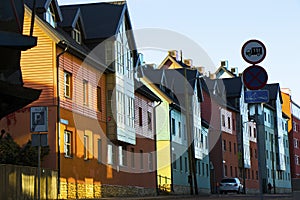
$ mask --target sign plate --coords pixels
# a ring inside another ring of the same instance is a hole
[[[268,75],[264,68],[260,66],[257,65],[253,65],[245,69],[242,75],[243,82],[248,89],[253,90],[257,90],[263,88],[266,84],[268,79]]]
[[[253,39],[246,42],[243,46],[241,51],[243,59],[247,62],[251,64],[256,64],[261,62],[265,58],[266,54],[266,48],[264,44],[258,40]]]
[[[249,91],[245,91],[244,95],[244,99],[245,103],[265,103],[269,101],[269,91],[267,90],[247,90]]]
[[[48,111],[47,107],[31,107],[30,112],[30,128],[31,132],[48,132]]]

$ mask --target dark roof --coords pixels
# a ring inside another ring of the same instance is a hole
[[[217,103],[222,106],[226,107],[237,112],[240,111],[234,106],[235,101],[235,97],[229,97],[227,94],[226,85],[225,87],[224,79],[211,79],[207,77],[204,77],[206,87],[207,88],[203,87],[210,97],[212,99]]]
[[[235,77],[233,78],[225,78],[220,80],[222,80],[225,87],[226,93],[227,98],[237,97],[241,97],[241,95],[243,84],[241,78],[242,77]]]
[[[60,8],[58,3],[57,0],[36,0],[35,9],[36,7],[37,14],[40,14],[46,12],[48,7],[49,7],[50,3],[53,3],[54,7],[54,11],[58,22],[62,21],[63,20]],[[24,2],[32,11],[33,4],[33,0],[24,0]]]
[[[180,95],[185,94],[186,90],[189,94],[194,94],[194,89],[197,89],[198,93],[198,98],[199,102],[203,100],[202,93],[201,81],[196,81],[200,79],[200,74],[197,70],[191,69],[186,69],[182,68],[176,69],[158,69],[144,68],[143,73],[152,83],[156,84],[161,85],[173,92],[176,96]],[[184,85],[187,79],[190,87],[185,88]]]
[[[156,95],[147,87],[141,82],[136,80],[136,78],[134,83],[135,85],[135,91],[140,94],[153,101],[161,101],[161,99]]]
[[[276,100],[277,98],[278,93],[279,93],[279,97],[282,104],[282,98],[281,96],[279,83],[274,83],[272,84],[266,84],[264,88],[261,89],[268,90],[269,92],[269,99],[272,100]]]
[[[117,34],[118,29],[123,15],[127,8],[126,4],[119,5],[108,3],[92,3],[88,4],[69,5],[61,6],[63,13],[67,9],[73,9],[80,8],[83,18],[84,23],[86,30],[86,39],[91,39],[108,38]]]

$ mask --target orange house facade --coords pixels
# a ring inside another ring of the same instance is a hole
[[[37,89],[42,89],[42,93],[37,101],[18,111],[9,115],[1,121],[2,127],[13,136],[16,141],[21,145],[25,143],[30,139],[32,134],[39,133],[30,131],[30,107],[46,107],[48,111],[47,123],[48,131],[42,133],[48,135],[48,144],[50,148],[50,154],[46,156],[42,162],[42,166],[53,170],[57,170],[59,179],[57,183],[59,198],[65,199],[70,198],[88,198],[101,197],[101,178],[100,174],[107,171],[105,167],[102,163],[105,154],[100,147],[106,142],[106,108],[105,104],[106,78],[103,67],[95,61],[86,62],[82,59],[87,56],[85,52],[79,51],[71,45],[67,48],[63,43],[66,39],[40,18],[36,17],[34,29],[34,36],[38,37],[38,45],[27,52],[22,53],[21,62],[24,85],[30,87]],[[24,32],[29,32],[31,13],[26,6],[24,22]]]

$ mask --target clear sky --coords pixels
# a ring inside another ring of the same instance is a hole
[[[250,1],[232,0],[223,1],[218,0],[127,0],[133,29],[137,30],[142,46],[141,51],[144,55],[144,60],[148,63],[154,63],[159,64],[166,55],[167,51],[171,49],[182,50],[184,58],[190,58],[194,60],[193,64],[197,66],[205,66],[210,72],[219,67],[222,60],[228,60],[229,67],[238,67],[238,71],[242,73],[244,69],[251,65],[244,61],[241,55],[241,47],[248,39],[257,39],[261,41],[265,44],[267,51],[267,57],[259,65],[265,68],[269,76],[268,83],[280,83],[281,88],[290,88],[292,92],[292,98],[296,103],[300,105],[300,6],[300,0],[254,0]],[[100,0],[58,0],[59,5],[98,2],[104,2]],[[156,43],[160,43],[150,46],[151,42]],[[139,49],[139,41],[137,43]],[[169,43],[165,44],[167,40]]]

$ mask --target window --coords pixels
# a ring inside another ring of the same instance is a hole
[[[152,130],[152,113],[148,111],[147,112],[147,116],[148,126],[148,130]]]
[[[176,155],[176,154],[173,153],[172,156],[173,156],[172,160],[173,158],[173,169],[177,169]]]
[[[111,144],[107,144],[107,163],[111,165],[114,164],[115,159],[114,148],[112,147],[115,147]]]
[[[89,139],[88,135],[84,135],[84,158],[86,161],[89,157],[89,150],[88,152],[89,148]]]
[[[71,79],[72,81],[71,77],[72,79],[71,73],[70,73],[66,71],[64,73],[64,96],[68,98],[71,98],[71,86],[72,88]]]
[[[83,81],[83,103],[84,105],[88,105],[88,81],[84,80]]]
[[[222,144],[223,147],[223,151],[226,151],[226,140],[223,140],[223,146]]]
[[[134,168],[135,168],[135,157],[134,148],[131,148],[131,167]]]
[[[231,129],[231,118],[230,117],[226,118],[228,119],[228,128]]]
[[[65,130],[64,133],[64,148],[65,156],[67,157],[71,157],[72,155],[72,132],[71,132],[67,130]]]
[[[98,144],[98,163],[101,163],[102,161],[102,140],[100,139],[99,138],[97,142]]]
[[[232,150],[231,145],[231,141],[229,141],[229,152],[233,151]]]
[[[185,172],[188,172],[188,166],[187,157],[185,157]]]
[[[222,126],[225,127],[225,115],[222,114]]]
[[[180,138],[181,136],[181,122],[178,122],[178,132]]]
[[[142,110],[142,108],[140,107],[138,108],[139,120],[139,126],[142,126],[143,124]]]
[[[183,171],[182,158],[182,157],[181,155],[179,159],[180,171]]]
[[[183,137],[184,135],[184,140],[188,139],[187,138],[186,125],[184,123],[183,128],[184,132]]]
[[[127,166],[127,154],[126,147],[124,146],[119,146],[119,164],[122,166]]]
[[[299,145],[298,141],[299,140],[295,138],[293,139],[294,143],[294,148],[298,148],[298,143]]]
[[[54,8],[52,4],[50,4],[50,5],[47,9],[46,13],[45,14],[45,19],[52,27],[56,28],[56,19],[54,11]]]
[[[256,128],[253,129],[254,138],[256,138]]]
[[[151,152],[149,153],[148,154],[148,158],[149,170],[153,170],[153,153]]]
[[[175,128],[176,124],[175,126],[175,120],[176,119],[172,118],[172,128],[171,126],[172,130],[172,134],[174,135],[176,134],[175,130],[176,132],[176,126]]]
[[[227,171],[227,165],[224,165],[224,172],[226,178],[228,176]]]
[[[234,143],[234,153],[235,155],[237,151],[236,144],[237,143]]]
[[[101,87],[98,86],[97,89],[97,107],[98,111],[100,111],[101,113],[102,109],[102,100]]]
[[[143,156],[143,150],[140,150],[140,168],[143,169],[144,169],[144,165]]]
[[[206,174],[208,178],[209,176],[209,166],[210,165],[206,164]]]
[[[233,177],[233,169],[231,165],[230,168],[230,176]]]
[[[78,22],[77,22],[75,27],[72,31],[72,38],[79,44],[81,44],[82,39],[81,36],[80,27]]]

